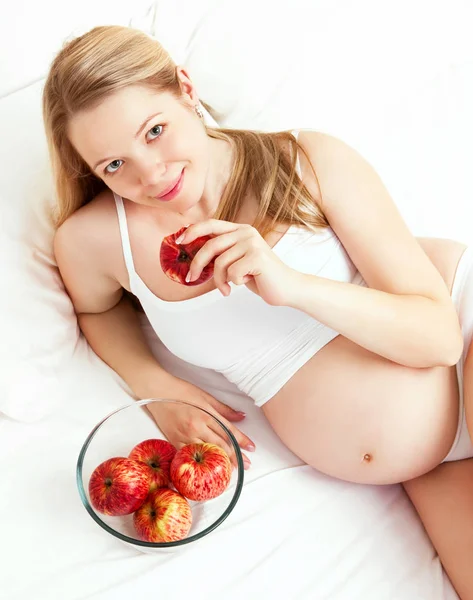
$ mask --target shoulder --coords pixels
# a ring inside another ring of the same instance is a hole
[[[348,171],[362,166],[371,168],[365,157],[351,145],[337,137],[321,132],[309,130],[301,130],[298,137],[298,142],[301,147],[312,163],[314,167],[321,171],[325,175],[335,174],[339,175],[342,170]]]
[[[344,167],[344,160],[351,159],[357,157],[361,160],[361,157],[355,149],[342,140],[334,136],[322,132],[311,130],[300,130],[298,137],[298,143],[307,155],[311,162],[316,162],[319,168],[331,168],[331,170]],[[338,160],[334,163],[334,159]]]
[[[116,305],[122,295],[122,286],[120,282],[120,237],[117,224],[116,212],[113,220],[114,203],[113,196],[108,190],[101,193],[89,203],[75,212],[57,229],[54,239],[54,252],[58,269],[77,312],[102,312]]]
[[[298,137],[298,142],[303,151],[299,153],[304,182],[306,177],[309,182],[316,181],[319,195],[324,198],[324,208],[328,208],[327,201],[333,203],[338,198],[352,197],[354,189],[369,186],[381,184],[380,177],[367,160],[353,147],[344,141],[334,136],[321,132],[309,130],[301,130]]]
[[[68,245],[87,244],[86,248],[97,250],[97,245],[106,241],[108,235],[116,228],[115,223],[117,218],[116,214],[115,203],[112,192],[107,189],[98,194],[95,198],[68,217],[58,228],[55,235],[55,243],[68,244]]]
[[[87,204],[79,209],[64,221],[55,232],[54,241],[54,251],[57,262],[66,261],[74,264],[78,261],[88,264],[92,262],[97,269],[108,272],[113,269],[120,252],[121,245],[116,208],[112,192],[108,189],[103,191]]]

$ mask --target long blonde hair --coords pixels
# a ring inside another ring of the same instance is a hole
[[[56,225],[60,226],[68,217],[106,188],[106,184],[94,174],[69,141],[67,134],[68,121],[79,111],[94,107],[110,94],[131,85],[144,85],[159,92],[165,91],[179,98],[182,93],[175,62],[160,44],[143,32],[128,27],[112,26],[97,27],[65,44],[52,63],[43,91],[43,118],[53,172],[58,205],[55,217]],[[298,176],[295,168],[298,148],[302,149],[290,132],[265,133],[247,130],[219,129],[206,127],[207,133],[212,138],[225,139],[233,143],[235,159],[230,178],[214,218],[233,222],[247,194],[251,191],[259,201],[259,209],[254,225],[264,237],[277,223],[297,224],[315,230],[328,226],[327,220]]]

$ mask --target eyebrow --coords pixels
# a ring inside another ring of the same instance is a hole
[[[133,138],[137,139],[150,120],[159,115],[163,113],[161,112],[157,112],[147,117],[138,130]],[[93,170],[97,170],[95,169],[102,163],[109,160],[111,160],[115,157],[111,156],[113,157],[107,157],[102,159],[95,163]]]

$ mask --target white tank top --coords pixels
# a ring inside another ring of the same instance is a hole
[[[260,406],[277,393],[299,368],[338,334],[302,311],[290,307],[269,305],[245,286],[230,284],[231,294],[225,297],[216,289],[197,297],[181,301],[164,301],[153,294],[136,272],[130,245],[126,215],[122,198],[114,193],[118,215],[123,253],[129,277],[131,291],[138,298],[151,325],[162,342],[173,354],[192,364],[220,372]],[[331,228],[327,228],[316,234],[293,224],[271,250],[290,267],[301,272],[339,281],[365,285],[364,281]],[[159,269],[159,256],[155,262]],[[300,176],[299,160],[297,167]]]

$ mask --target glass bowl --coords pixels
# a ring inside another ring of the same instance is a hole
[[[240,496],[244,479],[244,466],[241,451],[235,437],[221,421],[206,410],[182,401],[152,398],[138,401],[113,411],[95,426],[83,444],[77,462],[76,477],[79,494],[85,508],[94,521],[109,534],[138,550],[148,553],[171,551],[201,539],[213,531],[230,515]],[[89,493],[89,480],[96,467],[107,459],[114,457],[128,457],[134,446],[147,439],[167,439],[145,407],[152,403],[162,403],[183,404],[195,411],[195,419],[201,419],[203,414],[208,415],[215,421],[215,429],[226,444],[233,449],[237,465],[233,469],[229,485],[221,495],[213,499],[202,502],[188,500],[192,511],[192,526],[186,538],[177,541],[167,542],[150,542],[139,539],[133,524],[133,514],[122,516],[109,516],[98,512],[91,504]]]

